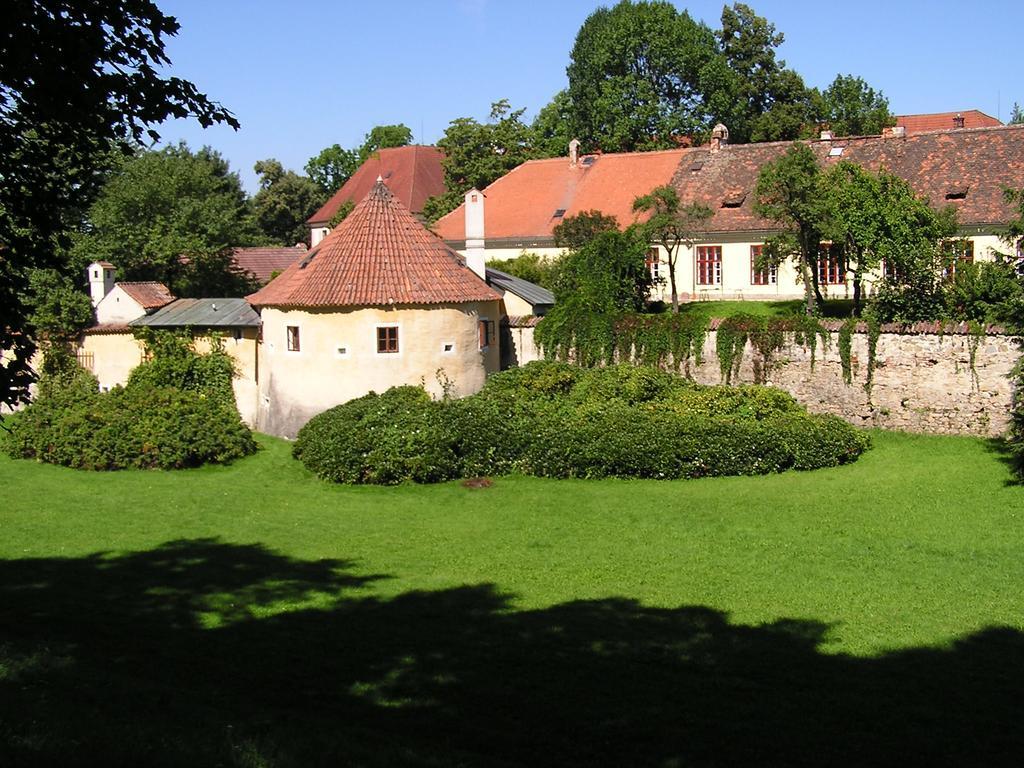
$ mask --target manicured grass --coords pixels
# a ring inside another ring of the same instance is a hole
[[[997,450],[982,440],[875,433],[875,447],[853,465],[813,473],[671,482],[497,479],[493,487],[337,487],[320,482],[289,457],[289,444],[263,437],[263,451],[232,466],[180,472],[88,473],[0,458],[0,765],[713,765],[1018,764],[1024,745],[1024,489],[1013,485]]]
[[[680,305],[680,314],[690,314],[709,318],[716,317],[724,318],[737,313],[744,313],[757,316],[777,317],[804,313],[804,301],[797,300],[764,301],[751,299],[742,301],[691,301]],[[825,318],[845,318],[851,316],[853,304],[851,300],[834,299],[826,300],[821,309]]]

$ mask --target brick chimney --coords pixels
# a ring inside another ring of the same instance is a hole
[[[715,154],[728,142],[729,134],[727,127],[723,123],[719,123],[714,126],[711,134],[710,151]]]
[[[960,129],[964,128],[964,117],[962,113],[957,113],[953,118],[953,129]]]
[[[578,165],[580,141],[574,137],[569,143],[569,151],[570,167],[575,167]]]

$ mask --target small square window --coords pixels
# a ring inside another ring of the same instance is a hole
[[[387,353],[399,353],[399,328],[396,326],[383,326],[377,328],[377,352],[382,354]]]
[[[346,357],[348,354],[347,347],[343,346],[338,346],[336,351],[339,357]]]
[[[442,353],[449,354],[453,352],[455,347],[454,342],[445,342],[442,346]]]
[[[286,326],[286,335],[287,341],[286,350],[295,352],[300,351],[300,330],[298,326]]]

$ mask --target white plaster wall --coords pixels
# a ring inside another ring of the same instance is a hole
[[[114,323],[125,323],[138,318],[145,314],[144,308],[128,295],[119,285],[115,285],[96,306],[95,310],[97,322],[101,324]]]
[[[97,377],[101,391],[126,384],[131,371],[142,362],[144,351],[142,343],[134,337],[132,333],[127,331],[122,333],[94,334],[86,332],[83,336],[79,346],[80,359],[87,364],[91,359],[91,365],[85,365]]]
[[[263,333],[259,353],[259,398],[257,424],[262,431],[293,438],[304,423],[315,414],[371,391],[381,392],[395,385],[424,385],[433,396],[442,396],[444,377],[453,383],[452,394],[459,397],[474,393],[482,387],[487,374],[500,369],[500,307],[498,301],[434,306],[313,310],[286,310],[271,308],[262,309]],[[399,353],[377,353],[377,326],[392,324],[399,326]],[[493,322],[494,338],[488,348],[479,350],[478,320],[485,317]],[[297,326],[300,330],[300,351],[287,350],[286,326]],[[446,343],[454,344],[451,352],[443,351]]]

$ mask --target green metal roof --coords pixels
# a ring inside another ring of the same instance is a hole
[[[163,307],[154,313],[131,321],[129,325],[135,327],[141,326],[163,328],[179,328],[183,327],[206,328],[223,328],[260,327],[260,316],[244,298],[208,298],[206,299],[178,299]]]

